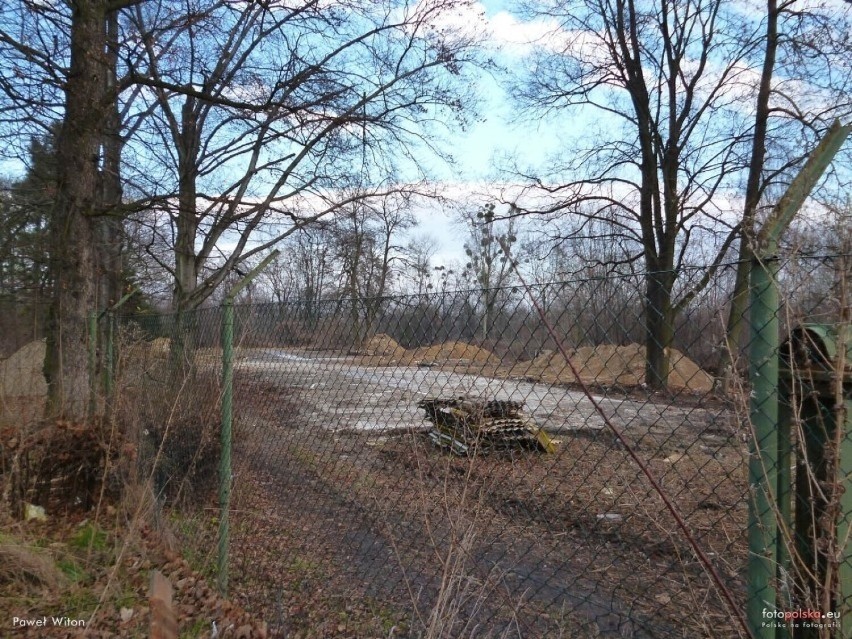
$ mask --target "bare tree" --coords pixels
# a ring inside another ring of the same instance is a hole
[[[392,167],[405,163],[416,167],[415,146],[434,150],[426,133],[431,123],[448,121],[447,112],[462,114],[464,86],[459,73],[472,58],[471,39],[440,21],[443,13],[459,4],[450,0],[431,0],[410,5],[385,2],[236,3],[224,0],[201,0],[188,2],[123,0],[71,0],[67,3],[36,3],[18,0],[0,7],[0,52],[5,60],[0,73],[0,131],[9,147],[24,148],[21,138],[62,122],[57,144],[59,170],[56,203],[52,217],[51,262],[56,285],[46,366],[52,409],[83,417],[90,389],[86,317],[115,298],[115,290],[101,285],[101,274],[118,260],[104,251],[104,238],[114,238],[114,227],[103,222],[141,207],[118,200],[136,199],[171,216],[169,239],[175,259],[167,266],[175,281],[174,305],[180,310],[195,308],[238,266],[296,229],[342,205],[338,189],[360,183],[360,197],[395,191]],[[359,171],[351,171],[354,157],[361,158]],[[227,242],[234,246],[226,255],[221,246]],[[127,168],[139,169],[116,179]]]
[[[512,279],[512,267],[503,249],[516,243],[518,239],[516,233],[514,219],[507,222],[495,221],[495,205],[489,202],[476,212],[463,215],[471,236],[464,246],[467,261],[464,268],[464,273],[479,290],[481,310],[481,338],[487,341],[493,329],[499,308],[499,302],[506,299],[503,289]]]
[[[332,273],[332,257],[333,253],[332,236],[327,222],[323,221],[302,229],[279,244],[284,256],[276,258],[267,270],[260,277],[268,280],[275,300],[280,304],[294,302],[304,306],[306,316],[313,316],[313,310],[327,292]]]
[[[718,0],[690,0],[685,2],[616,0],[580,0],[529,4],[530,14],[558,25],[535,54],[532,72],[522,80],[516,96],[538,114],[562,113],[574,108],[593,109],[603,120],[587,149],[574,149],[545,176],[524,173],[534,187],[551,193],[554,203],[538,212],[573,215],[591,221],[601,220],[616,231],[622,243],[633,246],[631,259],[641,259],[645,269],[646,379],[651,388],[665,386],[669,369],[668,354],[673,338],[674,319],[707,282],[739,235],[738,219],[720,201],[736,192],[748,163],[748,142],[751,138],[754,83],[752,65],[764,52],[761,22],[735,6]],[[706,277],[676,294],[678,276],[696,242],[713,248],[715,256]],[[787,158],[776,167],[776,179],[797,162]]]
[[[237,3],[221,0],[195,2],[191,16],[173,15],[166,0],[137,5],[131,23],[146,54],[141,62],[130,64],[129,78],[152,88],[149,97],[154,115],[134,143],[162,170],[138,176],[139,184],[168,211],[173,224],[168,240],[173,248],[174,307],[178,311],[189,310],[201,303],[232,269],[308,223],[358,201],[380,198],[399,190],[395,167],[404,161],[415,167],[414,146],[429,145],[425,134],[440,112],[449,111],[460,117],[464,87],[457,81],[460,69],[472,59],[472,42],[458,31],[437,28],[441,16],[454,2],[438,0],[400,7],[390,3]],[[219,253],[222,242],[231,244],[227,256]]]
[[[738,251],[738,263],[727,328],[728,343],[724,355],[723,368],[729,368],[731,356],[739,352],[742,343],[750,268],[762,210],[765,206],[767,196],[792,167],[800,164],[806,152],[823,133],[827,124],[835,117],[848,117],[850,110],[849,58],[852,53],[848,39],[850,12],[815,6],[801,7],[790,1],[766,0],[762,58],[755,100],[753,126],[750,137],[751,144],[744,196]],[[797,83],[806,84],[817,100],[803,93]]]
[[[50,221],[50,258],[53,298],[48,325],[48,344],[45,368],[49,391],[49,411],[80,419],[86,412],[91,389],[88,361],[87,317],[99,304],[100,282],[104,274],[101,222],[116,202],[106,202],[101,162],[110,110],[117,98],[119,88],[110,85],[107,24],[112,15],[130,4],[130,0],[77,0],[64,4],[15,2],[5,3],[0,24],[0,52],[7,61],[0,73],[0,98],[3,108],[2,132],[13,150],[22,146],[21,139],[50,132],[58,121],[56,190]]]
[[[117,78],[118,14],[135,0],[76,0],[65,3],[34,3],[21,0],[0,6],[0,55],[7,64],[0,66],[0,133],[4,140],[3,155],[20,159],[30,140],[56,135],[56,187],[50,203],[50,240],[46,252],[49,257],[53,296],[48,327],[48,347],[44,370],[49,384],[49,410],[80,419],[86,411],[91,390],[88,341],[87,320],[90,313],[114,303],[120,294],[123,268],[120,258],[120,220],[123,210],[120,165],[122,148],[120,96],[123,90]]]
[[[370,335],[374,328],[384,300],[402,257],[402,247],[399,243],[399,233],[411,227],[414,222],[408,197],[394,197],[375,202],[360,201],[339,212],[333,223],[336,249],[336,262],[340,265],[341,293],[351,301],[350,314],[353,343],[356,349],[362,340]]]
[[[422,234],[412,237],[404,248],[404,258],[405,266],[403,278],[408,281],[411,288],[418,296],[429,292],[435,288],[434,276],[435,274],[433,262],[438,247],[436,239],[432,236],[427,234]]]

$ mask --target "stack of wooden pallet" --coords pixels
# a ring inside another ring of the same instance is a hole
[[[433,424],[433,428],[429,433],[430,438],[437,446],[448,449],[457,454],[466,455],[497,450],[528,449],[551,453],[555,452],[555,442],[531,418],[522,413],[523,403],[510,400],[482,400],[465,397],[449,398],[426,398],[416,404],[425,410],[427,417]]]

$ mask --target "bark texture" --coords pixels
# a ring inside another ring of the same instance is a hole
[[[52,268],[55,285],[49,320],[45,374],[48,384],[48,413],[76,420],[85,418],[89,404],[91,385],[89,365],[88,316],[97,307],[99,266],[97,217],[101,203],[100,152],[107,110],[104,104],[106,71],[105,46],[106,33],[105,28],[106,4],[103,0],[78,0],[73,4],[70,69],[65,89],[65,117],[58,141],[58,193],[51,221]]]

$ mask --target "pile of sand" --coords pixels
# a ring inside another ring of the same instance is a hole
[[[4,397],[37,396],[44,396],[47,392],[47,387],[43,373],[43,367],[46,349],[45,340],[37,340],[26,345],[0,364],[0,396]]]
[[[645,365],[645,348],[636,344],[625,346],[601,345],[594,347],[581,347],[571,357],[571,361],[584,382],[605,385],[616,385],[631,386],[640,384],[644,381]]]
[[[668,380],[669,387],[674,388],[682,388],[695,391],[708,392],[712,391],[714,386],[714,378],[709,374],[702,370],[697,364],[682,353],[675,349],[671,349],[670,356],[671,369]]]
[[[424,363],[436,363],[450,361],[459,361],[483,364],[499,364],[500,360],[492,353],[486,349],[462,342],[450,341],[444,343],[426,347],[421,347],[410,351],[412,359]]]
[[[495,355],[486,349],[462,342],[454,341],[411,349],[406,349],[388,335],[379,333],[366,342],[361,349],[362,361],[368,365],[386,366],[391,365],[428,365],[457,364],[500,365],[500,360]]]
[[[520,375],[534,379],[542,379],[546,381],[555,381],[554,377],[556,376],[567,367],[566,361],[559,352],[546,349],[540,352],[535,358],[529,361],[519,363],[510,371],[514,375]]]
[[[501,360],[486,349],[459,341],[453,341],[407,350],[387,334],[378,334],[365,343],[362,351],[367,365],[413,365],[470,364],[499,366]],[[581,347],[569,355],[583,383],[604,386],[636,386],[645,383],[646,348],[637,343],[624,346],[606,345]],[[530,361],[520,363],[508,369],[501,369],[502,373],[550,383],[574,383],[576,380],[568,363],[559,352],[546,350]],[[680,351],[670,349],[671,369],[667,385],[674,390],[683,389],[699,392],[711,392],[714,379]]]
[[[570,355],[571,362],[584,383],[606,386],[611,385],[633,386],[645,383],[645,347],[637,344],[631,344],[626,346],[602,345],[591,347],[581,347]],[[516,365],[512,370],[512,374],[553,383],[572,383],[576,381],[573,372],[561,354],[546,350],[533,360]],[[680,351],[670,349],[670,370],[668,385],[671,389],[684,389],[701,392],[710,392],[713,387],[713,378]]]
[[[380,333],[373,337],[364,344],[362,351],[365,355],[388,357],[396,359],[400,359],[405,356],[406,350],[395,340],[387,334]]]

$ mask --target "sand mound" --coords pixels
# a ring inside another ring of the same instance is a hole
[[[631,344],[626,346],[602,345],[591,347],[581,347],[571,355],[571,361],[583,382],[589,384],[635,386],[645,382],[645,347],[637,344]],[[571,369],[563,357],[557,352],[545,351],[533,360],[519,364],[512,369],[512,373],[551,382],[572,383],[576,381]],[[671,369],[668,381],[669,387],[673,389],[684,389],[701,392],[710,392],[713,387],[713,378],[701,369],[698,365],[676,349],[671,349],[670,354]]]
[[[374,356],[379,356],[395,358],[399,358],[404,356],[406,352],[404,348],[390,336],[386,334],[380,333],[373,337],[365,343],[362,350],[364,354]]]
[[[412,359],[426,363],[435,363],[445,361],[466,361],[486,364],[499,364],[500,360],[492,353],[486,349],[462,342],[451,341],[443,343],[415,349],[411,354]]]
[[[0,396],[7,397],[30,396],[44,396],[47,392],[47,386],[43,374],[43,367],[46,349],[45,340],[37,340],[29,343],[0,364]]]
[[[683,388],[695,391],[706,392],[712,391],[714,384],[714,378],[703,370],[693,361],[680,352],[675,349],[671,349],[670,359],[671,363],[671,370],[669,375],[668,384],[670,388]]]
[[[578,349],[570,359],[583,381],[603,385],[638,385],[644,381],[645,356],[645,348],[635,344],[624,346],[602,345],[594,347],[583,347]]]
[[[544,349],[535,358],[529,361],[519,363],[512,369],[512,373],[521,375],[532,378],[544,379],[546,381],[555,381],[553,378],[563,370],[568,368],[565,358],[557,351]]]

